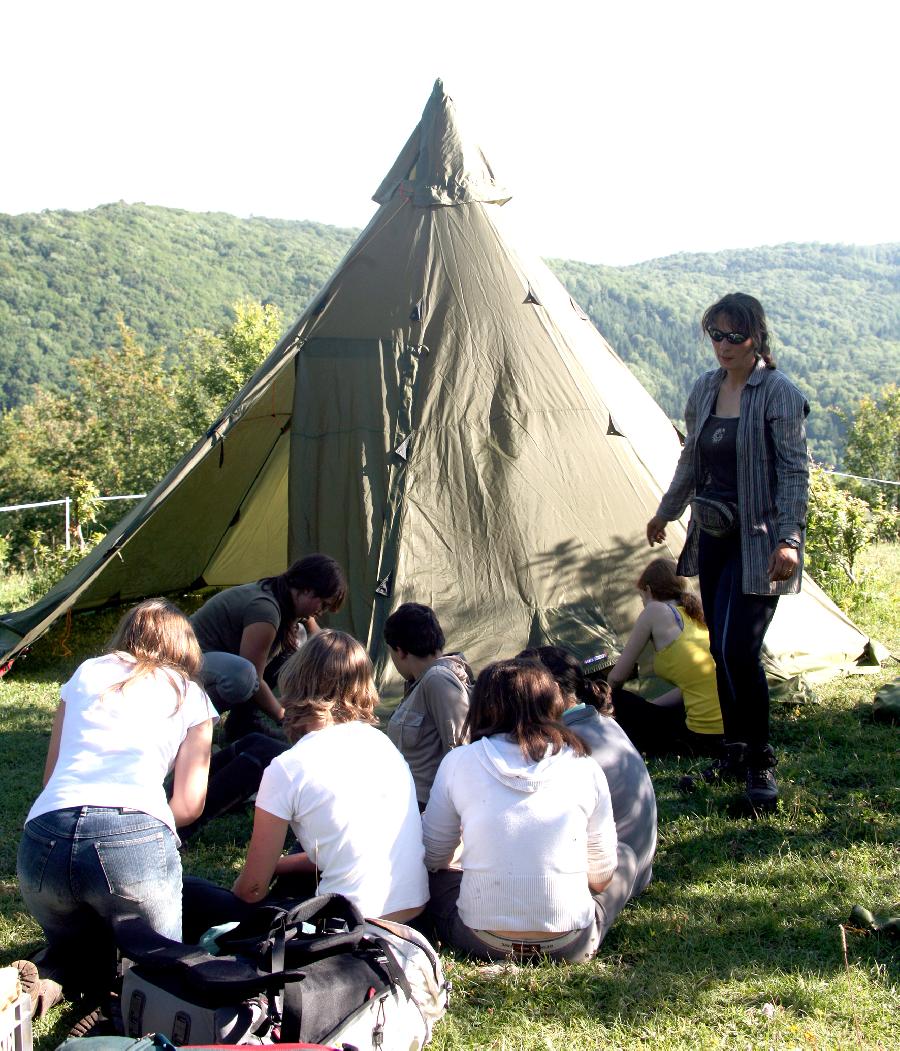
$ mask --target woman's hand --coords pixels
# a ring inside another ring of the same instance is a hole
[[[770,556],[768,567],[768,574],[770,581],[775,582],[787,581],[794,575],[799,564],[799,552],[789,544],[779,544]]]
[[[288,827],[288,821],[275,816],[257,806],[254,812],[254,822],[252,835],[245,862],[241,872],[233,884],[232,892],[243,901],[250,903],[258,902],[266,896],[280,856],[283,848]]]
[[[647,523],[646,532],[648,542],[651,547],[655,544],[662,544],[666,538],[666,532],[665,527],[668,521],[657,515]]]

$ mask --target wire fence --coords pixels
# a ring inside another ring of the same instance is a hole
[[[73,502],[73,498],[69,496],[59,499],[0,506],[0,512],[12,512],[54,506],[63,506],[65,519],[65,549],[69,550],[71,546],[71,506]],[[146,494],[127,494],[101,497],[97,497],[97,501],[108,502],[126,500],[134,500],[143,498]]]
[[[63,506],[65,518],[65,549],[69,550],[71,546],[71,506],[74,498],[66,497],[59,499],[0,506],[0,512],[12,512],[54,506]],[[825,473],[866,483],[893,486],[900,486],[900,481],[860,476],[830,469],[822,468]],[[95,499],[104,502],[127,500],[134,500],[143,498],[146,494],[128,494],[100,497]]]

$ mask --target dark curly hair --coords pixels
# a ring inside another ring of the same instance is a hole
[[[604,680],[592,680],[585,677],[580,663],[576,657],[562,647],[554,646],[541,646],[527,649],[518,654],[518,659],[532,660],[540,663],[551,673],[564,695],[574,695],[578,701],[592,706],[603,716],[612,717],[614,713],[610,695],[610,688]]]

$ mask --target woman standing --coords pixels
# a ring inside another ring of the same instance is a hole
[[[441,761],[422,820],[428,868],[432,870],[429,910],[441,940],[480,960],[538,958],[579,961],[594,955],[609,924],[595,897],[607,888],[616,867],[616,833],[607,779],[578,736],[561,722],[565,701],[549,670],[530,660],[506,660],[487,666],[477,678],[467,721],[472,743],[452,749]],[[462,841],[461,871],[447,868]]]
[[[607,674],[617,721],[640,751],[650,755],[682,754],[719,756],[722,744],[723,725],[716,679],[716,669],[711,653],[707,626],[701,602],[688,588],[685,580],[677,575],[675,562],[659,557],[646,566],[636,584],[644,607],[616,664]],[[675,688],[649,701],[621,688],[631,675],[638,658],[649,641],[655,651],[653,666],[654,674],[674,684]]]
[[[29,812],[18,854],[18,878],[25,905],[43,929],[49,944],[40,964],[42,975],[59,981],[68,990],[102,987],[113,975],[112,922],[123,915],[140,915],[158,933],[179,941],[182,933],[181,866],[175,829],[198,818],[205,800],[214,711],[197,681],[202,655],[188,620],[175,606],[159,598],[142,603],[124,616],[105,655],[84,662],[61,690],[61,700],[53,725],[44,776],[44,789]],[[174,775],[173,792],[168,802],[162,783],[171,769]]]
[[[681,575],[699,575],[702,601],[707,620],[724,725],[724,755],[715,772],[722,778],[745,778],[747,799],[754,808],[774,808],[779,793],[773,771],[776,761],[769,739],[769,692],[760,657],[763,640],[780,596],[800,591],[808,495],[808,467],[805,422],[810,407],[801,393],[776,368],[769,346],[767,324],[761,303],[745,293],[730,293],[707,309],[701,324],[711,341],[720,367],[701,376],[690,393],[685,414],[687,436],[672,483],[646,528],[649,544],[664,542],[666,523],[679,518],[690,502],[692,510],[686,545],[677,564]]]

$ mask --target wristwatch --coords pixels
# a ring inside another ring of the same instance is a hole
[[[787,538],[781,538],[779,541],[779,546],[788,546],[795,550],[799,550],[801,543],[799,539],[791,537]]]

